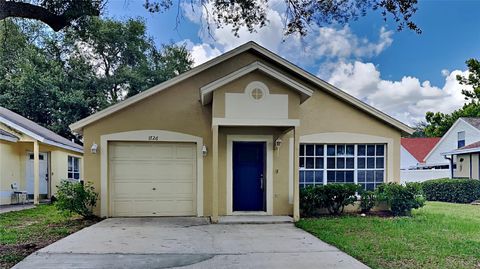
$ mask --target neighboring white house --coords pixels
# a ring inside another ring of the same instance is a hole
[[[473,143],[479,141],[480,141],[480,118],[459,118],[445,134],[435,146],[427,155],[425,158],[425,166],[433,168],[449,168],[450,162],[448,159],[446,159],[442,153],[449,152]],[[455,163],[455,160],[452,161]]]
[[[452,152],[471,144],[480,141],[480,117],[465,117],[458,119],[444,135],[442,138],[402,138],[401,143],[401,182],[415,182],[439,178],[457,176],[457,159],[456,154],[444,154]]]

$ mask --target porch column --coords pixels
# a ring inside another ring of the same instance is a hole
[[[34,203],[35,205],[39,204],[39,186],[40,182],[39,159],[39,144],[37,140],[35,140],[34,143],[33,147],[34,159],[33,171],[34,177]]]
[[[294,170],[294,176],[293,197],[293,217],[294,221],[298,221],[300,219],[299,198],[299,134],[298,129],[296,126],[294,129],[294,166],[293,164]]]
[[[212,179],[212,214],[211,219],[213,223],[217,223],[218,221],[218,129],[219,129],[218,125],[213,125],[212,128],[213,137],[212,142],[212,174],[213,172]]]

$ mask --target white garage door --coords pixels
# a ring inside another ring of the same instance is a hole
[[[196,144],[190,143],[111,142],[109,146],[110,209],[111,216],[189,216],[196,215]]]

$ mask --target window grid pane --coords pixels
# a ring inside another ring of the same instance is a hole
[[[364,189],[372,190],[385,181],[385,160],[386,150],[384,144],[329,144],[325,145],[321,144],[300,144],[300,187],[320,185],[324,183],[324,176],[326,184],[337,183],[354,183],[362,185]]]
[[[300,147],[299,157],[300,159],[300,187],[303,187],[319,185],[323,185],[324,159],[324,146],[321,144],[301,144]]]
[[[68,168],[67,175],[68,179],[79,180],[80,178],[80,159],[76,157],[70,156],[68,156]]]

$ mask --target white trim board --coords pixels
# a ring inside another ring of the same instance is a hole
[[[203,156],[202,152],[203,142],[203,138],[187,134],[162,130],[139,130],[135,131],[132,131],[108,134],[101,136],[100,152],[101,156],[101,191],[100,195],[101,207],[101,217],[110,217],[109,207],[110,209],[110,204],[108,188],[109,185],[108,174],[109,169],[108,164],[108,142],[113,141],[126,141],[139,142],[143,141],[152,142],[192,142],[196,143],[197,149],[197,172],[196,193],[197,216],[199,217],[203,216],[203,199],[204,195],[203,190]],[[158,140],[152,141],[148,139],[152,136],[158,138]]]
[[[212,126],[264,126],[291,127],[300,125],[300,120],[296,119],[253,119],[221,118],[212,118]]]
[[[241,214],[244,212],[233,212],[233,162],[232,158],[233,142],[238,141],[266,142],[266,208],[266,212],[258,212],[261,216],[263,214],[269,215],[273,215],[273,135],[227,135],[227,167],[226,174],[227,172],[226,191],[226,201],[227,215]],[[255,214],[257,212],[252,212],[251,214]]]
[[[259,70],[291,87],[299,92],[302,96],[302,102],[313,95],[313,90],[312,90],[293,80],[272,68],[260,62],[256,61],[244,67],[210,83],[200,88],[201,99],[201,103],[204,105],[209,104],[212,100],[213,91],[229,83],[254,71]]]
[[[289,165],[289,174],[288,172],[289,178],[288,180],[289,184],[289,204],[293,205],[294,201],[294,193],[293,195],[294,187],[294,172],[295,174],[294,167],[294,161],[295,157],[294,146],[294,138],[292,137],[290,138],[289,139]]]
[[[173,85],[189,78],[209,68],[248,50],[253,50],[265,57],[268,58],[277,64],[298,75],[303,77],[307,80],[335,96],[376,117],[390,125],[406,133],[410,134],[414,132],[412,128],[369,105],[328,83],[324,81],[291,63],[274,53],[262,47],[254,42],[250,41],[209,61],[171,79],[123,101],[107,108],[81,120],[74,123],[69,126],[73,131],[81,133],[83,127],[111,114],[159,92]]]

